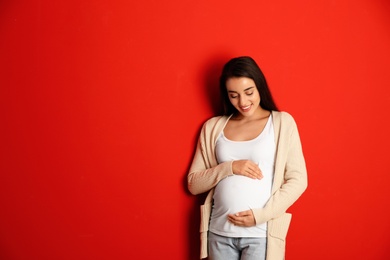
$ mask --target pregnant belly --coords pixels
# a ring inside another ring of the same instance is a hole
[[[226,178],[219,182],[215,189],[214,197],[213,217],[220,217],[224,215],[235,213],[254,208],[262,208],[269,199],[271,188],[271,182],[265,178],[258,180],[239,175],[235,175]]]

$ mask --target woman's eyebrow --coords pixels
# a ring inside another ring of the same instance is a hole
[[[253,86],[251,87],[250,87],[244,90],[245,91],[247,91],[255,87]]]
[[[236,91],[228,90],[229,93],[239,93]],[[253,86],[251,87],[250,87],[246,89],[243,90],[246,91],[247,91],[255,87]]]

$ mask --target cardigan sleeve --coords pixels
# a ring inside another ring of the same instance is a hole
[[[232,168],[232,161],[225,162],[212,167],[208,163],[206,151],[202,147],[201,141],[199,140],[195,154],[189,173],[187,177],[188,183],[188,188],[190,192],[194,195],[200,194],[208,191],[215,187],[218,183],[218,182],[227,177],[233,175]]]
[[[307,187],[307,173],[298,130],[294,120],[291,118],[290,133],[287,133],[287,139],[281,136],[280,142],[284,142],[287,143],[287,148],[284,143],[279,149],[286,149],[287,152],[277,153],[281,158],[277,158],[277,160],[281,160],[284,165],[284,180],[281,180],[281,183],[276,183],[276,185],[282,185],[274,191],[264,208],[260,208],[252,209],[257,225],[266,222],[271,219],[281,216],[301,195]]]
[[[188,183],[188,188],[191,193],[195,195],[203,193],[208,191],[215,187],[221,180],[229,176],[233,175],[232,168],[232,163],[231,161],[218,164],[214,152],[215,144],[215,139],[221,129],[220,125],[227,121],[220,121],[220,116],[205,123],[202,128],[197,145],[194,157],[187,177]]]

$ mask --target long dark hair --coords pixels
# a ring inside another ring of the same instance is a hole
[[[261,70],[255,61],[251,57],[245,56],[233,58],[224,65],[220,79],[220,88],[221,98],[224,108],[224,115],[230,115],[238,111],[230,102],[226,86],[227,79],[238,77],[245,77],[249,78],[253,80],[260,95],[260,106],[264,109],[270,111],[278,111],[277,107],[273,99],[267,83],[265,78]]]

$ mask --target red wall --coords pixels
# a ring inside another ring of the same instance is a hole
[[[0,114],[1,118],[0,197],[0,259],[198,259],[198,233],[200,197],[190,196],[186,189],[186,175],[201,124],[217,111],[217,81],[222,64],[235,55],[251,55],[257,60],[267,77],[275,98],[281,109],[292,113],[299,126],[309,174],[309,189],[290,210],[294,215],[288,238],[287,259],[390,259],[390,223],[389,196],[387,190],[390,179],[389,161],[390,45],[390,5],[386,0],[314,1],[192,1],[180,0],[158,1],[25,1],[0,2]]]

